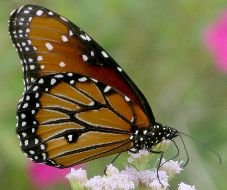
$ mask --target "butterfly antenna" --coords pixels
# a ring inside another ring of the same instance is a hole
[[[215,154],[219,161],[219,165],[221,165],[222,161],[222,158],[221,157],[216,151],[206,144],[191,136],[182,132],[179,132],[180,136],[181,140],[182,138],[183,145],[184,143],[183,139],[181,135],[181,134],[187,137],[192,139],[193,140],[197,143],[201,145],[209,150],[213,153]]]
[[[182,166],[184,167],[188,164],[189,160],[189,156],[188,152],[186,148],[186,146],[183,139],[181,135],[181,132],[179,132],[179,135],[183,144],[184,148],[187,158],[187,159],[184,165]],[[183,133],[182,132],[182,134],[183,134]]]
[[[166,161],[162,163],[160,167],[171,160],[172,160],[178,157],[180,152],[180,151],[175,141],[173,140],[171,140],[174,144],[177,150],[177,154],[170,158],[171,159],[165,160]]]

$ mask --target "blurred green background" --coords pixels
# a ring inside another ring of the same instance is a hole
[[[88,0],[70,0],[22,1],[11,0],[0,2],[0,90],[1,94],[0,103],[0,189],[24,189],[36,189],[30,181],[27,171],[27,158],[21,153],[18,140],[15,133],[15,120],[16,105],[23,91],[22,74],[19,57],[13,47],[9,37],[7,24],[10,13],[13,9],[25,4],[38,4],[46,7],[64,16],[82,28],[104,47],[129,75],[145,95],[151,105],[157,121],[165,123],[195,137],[214,148],[222,156],[223,164],[219,166],[216,158],[211,152],[192,141],[185,138],[187,149],[190,155],[190,163],[179,177],[172,181],[173,186],[181,181],[191,184],[202,190],[225,190],[227,183],[227,144],[226,140],[227,134],[227,75],[217,70],[214,65],[211,57],[202,44],[202,33],[205,27],[216,18],[220,11],[227,6],[226,1],[208,0],[204,1],[188,0],[175,1],[161,0],[140,1],[134,0],[98,0],[94,1]],[[96,160],[89,163],[88,168],[92,174],[102,173],[105,167],[103,162],[108,163],[113,157]],[[71,189],[67,183],[49,188],[50,189]],[[179,159],[186,159],[182,150]],[[174,147],[167,151],[174,153]],[[121,163],[122,158],[115,163]]]

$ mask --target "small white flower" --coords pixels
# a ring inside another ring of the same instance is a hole
[[[90,190],[106,190],[102,187],[105,187],[106,183],[105,185],[105,180],[102,180],[104,179],[100,176],[96,176],[92,178],[85,183],[85,187]]]
[[[83,187],[87,180],[88,180],[87,178],[87,174],[86,170],[81,169],[81,168],[76,170],[73,168],[71,168],[71,172],[65,176],[70,182],[71,185],[74,190],[80,190],[84,189]]]
[[[181,182],[179,185],[178,190],[196,190],[195,186],[188,185]]]
[[[136,187],[134,182],[130,179],[130,177],[126,175],[121,173],[117,173],[110,176],[106,176],[100,177],[102,176],[96,176],[92,178],[88,181],[86,182],[85,187],[90,190],[130,190],[135,188]]]
[[[127,190],[134,189],[136,186],[134,182],[130,177],[131,176],[126,175],[122,173],[121,173],[114,175],[110,177],[109,178],[108,180],[111,188],[107,189],[110,190],[119,190],[117,189]]]
[[[149,184],[149,186],[151,189],[152,190],[166,190],[169,185],[167,181],[162,181],[162,184],[159,184],[161,183],[157,180],[154,180],[153,182]]]
[[[81,183],[83,184],[88,180],[87,178],[87,174],[86,170],[81,169],[83,168],[77,169],[71,168],[71,172],[65,176],[67,179],[71,181],[72,180],[77,180]]]
[[[119,172],[118,168],[115,167],[111,164],[107,166],[105,174],[106,172],[107,176],[111,176],[115,174],[118,174]]]
[[[139,183],[138,171],[133,167],[126,167],[125,170],[121,171],[121,174],[127,175],[129,179],[133,181],[136,185]]]
[[[138,174],[140,183],[144,186],[155,190],[165,190],[169,186],[168,181],[168,177],[165,171],[159,171],[159,180],[158,180],[157,176],[157,172],[156,171],[146,170],[144,171],[139,171]],[[160,180],[160,182],[158,181]],[[159,183],[161,182],[161,184]]]
[[[182,165],[183,161],[176,161],[170,160],[166,162],[165,159],[162,159],[160,170],[166,171],[167,175],[172,177],[175,176],[175,175],[180,173],[183,169],[181,167],[181,163]]]

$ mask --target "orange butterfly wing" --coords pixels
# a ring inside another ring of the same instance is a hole
[[[129,99],[109,86],[90,78],[86,78],[80,75],[71,73],[65,73],[45,76],[35,81],[27,90],[23,96],[21,101],[18,106],[18,110],[17,114],[18,120],[17,132],[21,142],[21,147],[28,157],[37,162],[41,162],[60,167],[67,167],[100,157],[128,150],[134,147],[129,135],[138,128],[135,127],[146,128],[149,124],[148,119],[139,107]]]
[[[128,150],[133,148],[133,143],[130,138],[133,132],[140,128],[146,129],[155,122],[152,112],[145,98],[136,86],[114,60],[86,33],[66,19],[55,13],[47,9],[38,6],[28,5],[20,8],[12,13],[9,24],[9,29],[10,35],[22,61],[24,73],[25,91],[18,105],[17,118],[17,133],[20,140],[22,150],[27,156],[36,162],[44,163],[58,167],[67,167],[105,156]]]
[[[21,58],[24,70],[24,76],[26,87],[31,85],[37,77],[64,72],[71,72],[83,75],[95,79],[113,87],[133,100],[145,113],[153,125],[155,120],[151,109],[145,97],[117,63],[112,59],[110,55],[97,44],[91,37],[78,27],[63,17],[45,8],[33,5],[28,5],[20,8],[12,13],[9,25],[9,31],[14,44]]]

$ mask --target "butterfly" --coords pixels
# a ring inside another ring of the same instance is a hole
[[[153,114],[148,102],[142,93],[124,71],[103,48],[98,45],[90,36],[81,29],[65,18],[52,11],[42,7],[34,5],[26,5],[12,12],[9,21],[9,34],[18,53],[22,63],[25,90],[17,106],[17,123],[16,130],[22,151],[33,161],[61,168],[69,167],[102,157],[127,151],[136,152],[142,149],[146,149],[153,153],[152,148],[164,140],[173,139],[180,135],[176,129],[168,127],[156,122]]]

